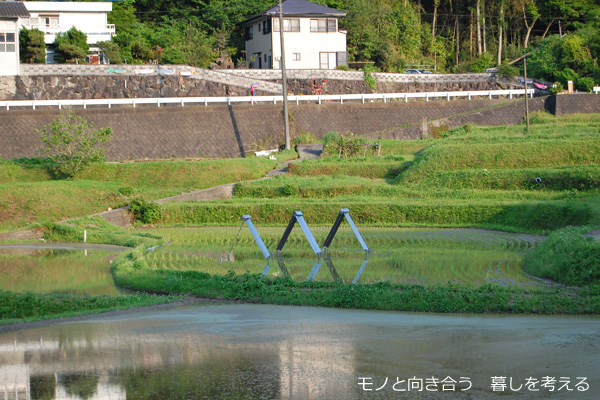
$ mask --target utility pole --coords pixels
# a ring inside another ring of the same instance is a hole
[[[528,83],[527,72],[527,68],[526,55],[524,58],[524,70],[525,90],[525,94],[526,114],[526,131],[528,135],[530,130],[529,115],[528,94]]]
[[[284,125],[285,135],[285,149],[288,150],[291,148],[290,138],[288,109],[287,92],[286,68],[285,63],[284,35],[283,15],[282,4],[282,0],[279,0],[279,16],[280,38],[281,49],[280,64],[282,72],[282,80],[283,102]]]

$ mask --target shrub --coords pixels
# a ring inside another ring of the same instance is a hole
[[[551,94],[558,94],[563,92],[564,90],[564,89],[563,85],[559,82],[555,82],[550,89]]]
[[[325,134],[323,138],[323,142],[324,146],[326,146],[332,144],[336,144],[339,140],[340,136],[337,132],[331,131],[330,131]]]
[[[429,128],[430,136],[437,139],[442,138],[449,136],[449,129],[448,125],[444,123],[436,126],[434,125],[430,125]]]
[[[491,67],[494,65],[494,61],[493,56],[489,53],[486,52],[481,55],[481,57],[473,61],[470,66],[470,71],[480,73],[485,72],[486,69]]]
[[[300,136],[296,137],[292,140],[294,145],[303,144],[315,143],[318,141],[314,134],[313,134],[309,132],[305,132],[300,135]]]
[[[368,64],[363,67],[364,77],[364,79],[367,84],[371,89],[373,92],[376,88],[376,81],[372,74],[375,70],[374,66]]]
[[[511,65],[505,64],[503,64],[498,67],[498,75],[502,78],[506,79],[510,79],[514,77],[519,75],[519,71],[517,67]]]
[[[162,207],[157,203],[152,202],[148,202],[142,199],[134,199],[129,206],[129,210],[133,215],[136,220],[146,224],[154,223],[160,221],[163,215],[162,211]]]
[[[556,281],[572,285],[592,285],[600,283],[600,243],[589,237],[585,237],[581,234],[587,230],[583,228],[568,227],[552,233],[548,239],[524,257],[524,263],[528,272],[541,277],[552,279]]]
[[[93,124],[76,115],[71,111],[67,111],[39,130],[34,131],[40,135],[40,139],[44,145],[39,151],[56,165],[60,173],[68,177],[72,177],[89,166],[93,162],[103,161],[104,151],[102,144],[109,141],[113,128],[107,127],[95,130]]]
[[[126,186],[118,189],[119,193],[124,196],[128,197],[132,195],[136,192],[135,188],[131,186]]]
[[[281,187],[279,190],[280,193],[285,196],[291,196],[296,194],[296,187],[288,183]]]
[[[465,123],[462,127],[465,133],[471,133],[473,131],[474,127],[474,125],[470,123]]]

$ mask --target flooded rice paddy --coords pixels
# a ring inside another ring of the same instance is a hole
[[[105,294],[116,295],[121,293],[114,283],[110,269],[110,261],[113,255],[128,249],[118,246],[114,246],[87,244],[22,244],[0,245],[0,290],[9,290],[15,292],[58,293],[97,295]]]
[[[397,283],[430,285],[449,282],[476,284],[491,284],[519,286],[547,284],[523,271],[522,260],[523,254],[542,240],[542,236],[473,229],[446,229],[428,230],[377,228],[360,228],[363,237],[372,252],[367,257],[349,227],[341,228],[328,251],[329,259],[316,256],[299,228],[294,229],[278,259],[265,260],[246,226],[224,228],[158,228],[150,231],[173,242],[148,255],[147,260],[153,268],[194,270],[216,274],[224,274],[231,270],[241,274],[247,271],[273,277],[287,275],[298,281],[309,280],[340,280],[346,283],[372,283],[383,281]],[[267,247],[273,254],[284,228],[257,228]],[[318,243],[323,243],[329,228],[316,227],[311,229]]]
[[[600,319],[596,317],[538,316],[491,316],[445,315],[234,304],[225,304],[130,312],[114,316],[94,316],[78,322],[59,322],[45,326],[0,333],[0,398],[39,399],[330,399],[493,399],[512,398],[535,399],[594,399],[600,397]],[[506,382],[502,391],[493,391],[494,382]],[[540,384],[556,378],[553,390]],[[408,380],[418,384],[406,392]],[[526,387],[524,382],[534,382],[538,385]],[[559,389],[568,380],[567,386]]]

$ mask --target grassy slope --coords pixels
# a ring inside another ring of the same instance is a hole
[[[319,206],[331,213],[336,206],[347,205],[360,223],[397,224],[407,223],[451,226],[460,225],[512,228],[537,231],[558,229],[568,225],[600,225],[600,115],[574,115],[558,118],[543,114],[533,116],[531,133],[526,135],[523,126],[487,128],[470,127],[457,129],[441,140],[409,141],[382,141],[382,149],[385,156],[340,160],[336,156],[297,165],[290,176],[273,180],[236,185],[234,202],[215,203],[213,212],[219,209],[242,210],[246,204],[249,210],[257,213],[257,221],[274,223],[273,217],[266,218],[270,211],[283,212],[286,203],[317,214],[316,219],[320,224]],[[175,206],[166,215],[182,215],[181,205]],[[262,206],[252,203],[250,199],[265,199]],[[398,219],[388,212],[390,208],[398,212]],[[191,222],[185,216],[180,222]],[[406,161],[397,161],[400,156]]]
[[[359,161],[321,160],[298,168],[296,176],[241,185],[235,189],[239,197],[232,201],[203,204],[179,204],[165,206],[165,222],[215,223],[238,222],[240,214],[251,213],[262,223],[286,223],[293,208],[311,211],[311,217],[330,225],[338,209],[349,204],[356,221],[378,223],[378,215],[384,215],[383,223],[404,224],[408,221],[446,225],[478,224],[524,230],[556,229],[569,224],[586,225],[599,223],[600,203],[597,188],[593,187],[596,177],[600,116],[556,118],[541,115],[534,118],[533,135],[525,136],[522,127],[476,128],[471,132],[459,130],[446,139],[411,142],[384,142],[384,153],[392,167],[392,172],[381,174],[382,159]],[[285,279],[268,280],[253,274],[213,276],[193,271],[156,270],[150,267],[142,250],[160,238],[130,238],[128,233],[106,232],[100,227],[91,240],[112,243],[126,241],[137,249],[116,261],[113,272],[118,284],[144,290],[284,304],[303,304],[342,307],[452,312],[600,313],[600,298],[597,286],[581,289],[554,289],[534,290],[508,289],[485,285],[478,288],[451,285],[428,288],[417,286],[381,284],[373,285],[343,285],[333,282],[296,283]],[[502,171],[503,186],[491,183],[479,183],[468,188],[459,187],[460,179],[445,179],[441,189],[432,177],[455,173],[473,174],[480,169]],[[559,187],[532,186],[523,189],[510,186],[515,182],[529,182],[529,175],[541,173],[558,175]],[[56,226],[49,236],[56,239],[81,237],[79,228]],[[570,179],[581,171],[590,175],[591,184],[571,188]],[[312,168],[325,169],[330,176],[310,178]],[[537,155],[536,139],[544,143],[548,157]],[[350,178],[342,175],[352,169],[364,178]],[[137,183],[121,180],[115,185],[129,185],[146,190]],[[436,151],[444,157],[427,159],[427,153]],[[440,159],[446,159],[443,170],[436,165]],[[485,219],[490,212],[501,220]],[[11,177],[19,174],[12,166]],[[564,170],[570,178],[564,180]],[[384,176],[373,180],[373,175]],[[530,156],[538,162],[531,163]]]
[[[0,161],[0,231],[23,227],[32,222],[61,220],[67,218],[79,217],[128,204],[132,197],[141,196],[149,200],[172,196],[184,192],[216,186],[227,183],[261,178],[281,161],[295,156],[294,152],[287,152],[277,161],[261,158],[203,161],[171,161],[116,164],[97,164],[79,175],[73,180],[53,180],[44,165],[5,161]]]

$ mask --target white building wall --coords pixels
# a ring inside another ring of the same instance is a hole
[[[286,69],[321,69],[319,56],[321,52],[335,53],[338,52],[346,52],[346,36],[345,32],[310,32],[310,18],[300,18],[300,32],[284,32],[284,40],[286,56]],[[273,32],[273,50],[277,60],[281,54],[280,47],[280,36],[279,32]],[[335,57],[331,61],[328,69],[335,69]],[[300,53],[300,61],[294,61],[294,53]],[[280,69],[279,63],[274,63],[274,69]]]
[[[258,60],[256,59],[252,62],[251,68],[260,68],[265,69],[269,68],[269,57],[272,57],[272,32],[268,34],[263,34],[263,22],[266,19],[261,19],[259,22],[252,25],[253,31],[253,39],[246,41],[246,60],[249,62],[253,60],[257,53],[261,53],[262,60],[260,66]],[[264,54],[267,54],[267,61],[265,62]],[[258,26],[260,26],[260,31],[258,31]]]
[[[18,31],[18,27],[17,20],[0,20],[0,32],[7,33],[14,33],[15,37],[15,51],[9,52],[0,52],[0,75],[18,75],[19,67],[19,50]]]
[[[320,57],[320,53],[334,53],[347,51],[346,42],[346,31],[330,32],[311,32],[310,27],[310,20],[315,18],[300,18],[300,32],[284,32],[284,37],[286,57],[286,69],[321,69]],[[273,58],[272,69],[280,69],[279,61],[281,52],[280,37],[280,32],[274,31],[267,35],[263,35],[262,30],[262,19],[261,22],[261,32],[257,32],[258,23],[253,23],[253,39],[246,42],[247,58],[258,52],[272,54]],[[329,54],[329,64],[328,69],[332,69],[336,68],[336,58],[334,54]],[[300,60],[295,60],[295,53],[300,55]],[[253,68],[258,68],[258,63],[254,63]],[[264,62],[262,68],[267,68]]]
[[[107,20],[108,13],[112,10],[112,3],[108,2],[25,2],[24,4],[30,13],[31,17],[28,24],[23,25],[28,28],[35,28],[39,29],[45,33],[45,44],[52,44],[59,32],[66,32],[74,26],[79,30],[86,33],[88,44],[93,44],[102,41],[109,40],[115,33],[115,29],[114,25],[108,25]],[[39,16],[58,16],[58,25],[46,26],[39,21]]]

